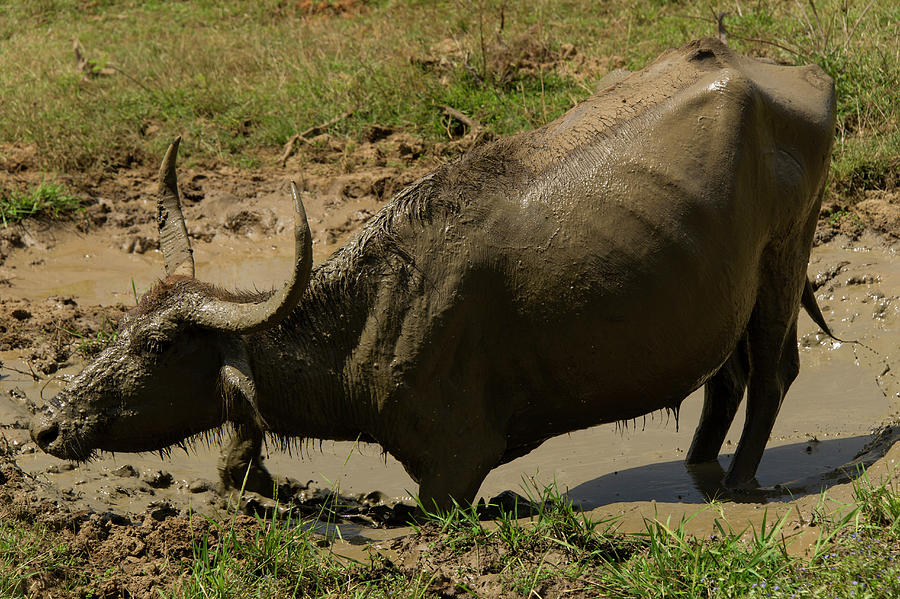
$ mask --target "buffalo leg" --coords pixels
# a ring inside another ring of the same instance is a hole
[[[785,394],[799,371],[796,325],[800,292],[798,288],[795,302],[783,301],[783,305],[768,305],[763,301],[757,302],[749,329],[749,353],[750,373],[747,396],[746,419],[741,439],[724,482],[727,487],[756,486],[755,474],[771,432]]]
[[[419,480],[419,501],[426,511],[438,510],[447,511],[456,504],[464,507],[470,505],[474,499],[482,482],[489,472],[500,463],[505,447],[505,440],[494,432],[482,428],[469,431],[452,439],[447,439],[448,435],[443,435],[446,442],[442,445],[437,445],[423,457],[422,467],[416,478]],[[461,423],[455,430],[459,431],[465,425]]]
[[[237,428],[230,443],[223,453],[219,467],[220,480],[225,490],[238,490],[242,489],[268,497],[272,497],[275,492],[275,482],[272,476],[262,464],[261,452],[262,448],[263,433],[259,428],[250,426],[242,426]]]
[[[704,386],[704,401],[700,421],[685,460],[687,464],[697,464],[715,461],[745,392],[749,371],[747,340],[746,334],[739,342],[732,354],[715,375]]]
[[[480,486],[490,469],[489,467],[482,469],[473,469],[464,473],[450,472],[439,472],[423,477],[419,487],[419,500],[423,509],[430,512],[436,510],[440,512],[445,512],[449,510],[456,504],[463,508],[471,505]]]

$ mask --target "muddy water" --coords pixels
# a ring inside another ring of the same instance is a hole
[[[829,480],[830,473],[851,460],[870,441],[873,428],[898,415],[900,356],[900,263],[896,248],[885,247],[878,239],[864,239],[853,244],[836,240],[814,251],[809,274],[823,282],[816,295],[837,336],[862,341],[867,347],[825,339],[805,315],[801,315],[801,372],[783,406],[757,475],[761,486],[788,485],[795,494],[814,493]],[[701,394],[697,392],[684,402],[678,419],[657,413],[623,426],[602,426],[553,439],[532,453],[490,473],[479,494],[488,498],[508,488],[524,494],[551,482],[585,507],[647,501],[702,504],[721,471],[688,472],[682,461],[699,417]],[[108,455],[76,468],[33,449],[22,426],[29,414],[18,397],[22,394],[39,404],[60,389],[64,375],[77,372],[79,365],[66,366],[55,380],[32,381],[27,366],[15,354],[6,352],[0,385],[0,426],[9,441],[25,446],[17,461],[24,470],[52,481],[62,494],[94,508],[142,511],[151,503],[166,500],[181,508],[210,509],[216,502],[214,493],[203,489],[216,481],[217,440],[195,446],[190,455]],[[82,304],[134,303],[134,290],[145,291],[162,272],[159,252],[129,254],[103,240],[62,232],[51,246],[30,248],[11,256],[6,265],[15,274],[5,295],[36,300],[53,295],[72,295]],[[376,446],[326,442],[299,448],[291,455],[270,448],[266,462],[273,472],[351,494],[378,490],[393,498],[407,499],[417,489],[399,464]],[[284,234],[239,236],[219,234],[209,243],[194,243],[199,277],[233,288],[277,286],[288,275],[291,251]],[[739,414],[727,438],[720,464],[725,468],[738,440],[743,420]],[[321,243],[316,247],[318,261],[333,248]],[[895,365],[893,372],[884,373],[887,364]]]

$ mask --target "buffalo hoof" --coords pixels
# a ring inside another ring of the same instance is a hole
[[[722,480],[724,488],[734,491],[752,491],[760,488],[760,485],[754,475],[748,476],[736,475],[730,472]]]

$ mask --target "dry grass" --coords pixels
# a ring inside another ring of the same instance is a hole
[[[152,163],[175,134],[186,134],[186,156],[254,167],[259,149],[275,150],[298,132],[352,110],[352,114],[330,126],[331,132],[359,138],[373,125],[404,129],[434,141],[460,133],[440,106],[449,105],[476,119],[491,133],[504,135],[548,121],[590,93],[595,82],[613,67],[640,68],[665,48],[715,32],[714,11],[726,8],[730,43],[740,51],[792,63],[818,62],[836,78],[839,94],[838,142],[834,162],[836,189],[894,186],[900,138],[897,89],[900,82],[900,6],[863,0],[726,2],[718,4],[666,3],[655,0],[618,0],[601,4],[584,0],[545,0],[529,5],[491,0],[459,0],[439,2],[353,1],[291,2],[268,0],[250,7],[244,2],[125,3],[41,0],[27,3],[5,2],[6,21],[0,22],[0,99],[5,111],[0,123],[0,158],[26,143],[34,148],[33,166],[47,171],[76,171]],[[79,67],[71,39],[79,39],[84,57]]]

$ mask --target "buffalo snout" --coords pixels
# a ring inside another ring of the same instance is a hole
[[[55,404],[51,400],[51,405],[47,406],[43,411],[35,415],[30,424],[30,434],[33,441],[46,453],[64,459],[79,461],[87,459],[90,454],[82,446],[77,433],[78,425],[65,416],[58,410],[54,408]]]
[[[42,418],[32,420],[30,432],[32,439],[43,451],[50,453],[49,449],[59,437],[59,427],[57,423],[53,422],[47,422]]]

